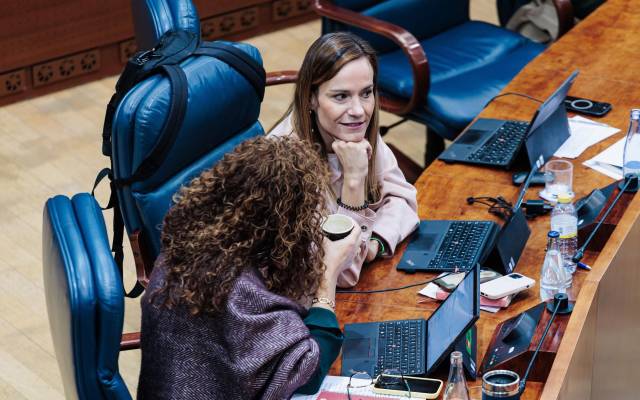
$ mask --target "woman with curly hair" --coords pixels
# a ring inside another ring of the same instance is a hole
[[[321,228],[330,173],[320,161],[317,150],[299,140],[284,138],[274,140],[263,137],[246,141],[180,190],[164,220],[161,237],[162,249],[143,299],[141,339],[142,361],[138,390],[138,399],[288,399],[295,390],[314,394],[340,350],[343,337],[334,313],[336,280],[346,259],[352,258],[360,231],[358,226],[344,239],[332,242],[324,238]],[[311,309],[303,307],[312,299]]]
[[[298,74],[293,102],[288,111],[270,133],[271,137],[296,136],[310,144],[321,146],[323,164],[330,166],[332,194],[327,202],[331,212],[345,214],[354,219],[362,228],[358,250],[345,268],[338,280],[338,286],[347,287],[357,284],[363,263],[371,261],[379,256],[388,256],[393,254],[398,243],[409,235],[419,224],[415,187],[407,182],[399,168],[395,157],[378,133],[377,61],[374,49],[365,41],[352,33],[341,32],[324,35],[315,41],[308,50]]]

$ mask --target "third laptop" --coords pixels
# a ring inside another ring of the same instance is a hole
[[[504,168],[509,169],[519,157],[526,157],[529,165],[535,164],[540,154],[546,161],[559,148],[570,135],[567,116],[563,101],[578,73],[577,69],[540,105],[530,122],[522,121],[490,119],[480,118],[458,137],[438,158],[449,163],[457,162]]]

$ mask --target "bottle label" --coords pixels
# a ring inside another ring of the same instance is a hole
[[[551,229],[556,231],[560,234],[560,239],[569,239],[573,238],[577,236],[577,220],[576,216],[566,215],[553,216],[551,222]]]

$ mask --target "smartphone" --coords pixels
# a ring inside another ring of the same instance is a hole
[[[480,284],[480,291],[482,295],[490,299],[495,300],[505,296],[515,294],[527,289],[535,285],[535,280],[532,279],[517,273],[512,273],[502,277]]]
[[[404,376],[403,378],[405,379],[411,391],[411,398],[431,399],[437,399],[443,387],[443,381],[438,379]],[[386,384],[382,385],[379,377],[376,381],[373,387],[373,391],[376,393],[401,396],[407,396],[408,394],[406,385],[400,382],[396,384]],[[381,377],[389,377],[400,378],[399,376],[382,374]]]
[[[610,111],[612,107],[610,103],[603,102],[599,102],[592,100],[584,98],[579,98],[570,96],[566,96],[564,101],[566,109],[572,111],[579,113],[595,116],[604,116]]]

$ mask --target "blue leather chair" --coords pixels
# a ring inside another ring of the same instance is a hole
[[[57,196],[47,201],[44,209],[43,228],[43,270],[47,308],[54,347],[64,386],[66,399],[132,399],[118,371],[118,357],[120,349],[124,312],[123,289],[119,272],[112,256],[101,210],[93,197],[86,193],[76,195],[72,199],[62,196]]]
[[[484,107],[489,100],[500,92],[523,67],[544,50],[544,46],[513,32],[490,24],[469,19],[469,0],[315,0],[314,9],[323,17],[323,33],[341,30],[350,30],[368,40],[379,53],[379,85],[382,109],[425,124],[428,128],[428,140],[427,163],[433,160],[443,148],[443,138],[453,140]],[[570,11],[570,0],[556,0],[557,7],[564,21]],[[567,30],[569,26],[562,21],[561,28]]]
[[[134,252],[139,280],[145,283],[160,249],[160,225],[175,192],[204,169],[209,168],[227,152],[244,140],[265,133],[258,120],[261,100],[245,77],[220,60],[206,56],[193,56],[180,64],[186,75],[188,86],[187,108],[183,123],[169,152],[162,164],[150,177],[117,190],[120,209]],[[156,144],[167,114],[171,93],[169,81],[166,77],[158,75],[147,79],[135,87],[124,97],[115,114],[112,131],[113,173],[116,178],[130,177]],[[137,39],[141,49],[150,48],[166,30],[183,28],[199,34],[199,19],[191,1],[148,0],[144,1],[132,0]],[[247,53],[261,66],[262,60],[257,49],[247,44],[233,43],[235,47]]]

